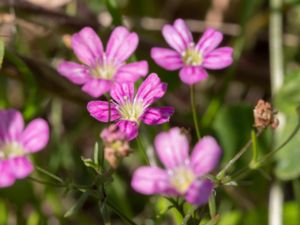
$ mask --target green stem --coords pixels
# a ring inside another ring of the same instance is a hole
[[[107,98],[108,106],[108,122],[110,125],[111,121],[111,96],[109,94],[105,94],[106,100]]]
[[[261,166],[265,164],[269,160],[280,150],[287,144],[288,144],[293,137],[297,134],[299,129],[300,129],[300,118],[298,122],[298,123],[294,130],[293,131],[287,139],[287,140],[282,143],[279,147],[274,150],[270,152],[266,155],[258,162],[257,161],[257,166]]]
[[[150,164],[147,156],[146,149],[144,147],[144,146],[139,136],[137,139],[138,146],[142,154],[145,161],[149,166]]]
[[[200,134],[199,124],[198,119],[196,106],[195,99],[195,85],[191,85],[190,92],[191,99],[191,103],[193,118],[195,128],[197,136],[197,139],[200,139],[201,135]]]
[[[216,204],[215,193],[212,193],[209,199],[209,210],[211,218],[212,220],[216,215]]]
[[[251,131],[252,147],[252,159],[249,165],[251,168],[253,164],[254,166],[257,161],[258,156],[257,147],[257,142],[255,130],[254,129]]]
[[[47,181],[41,180],[31,176],[30,176],[27,178],[35,182],[46,185],[53,186],[61,188],[65,188],[66,186],[64,184],[58,183],[54,183]]]
[[[131,225],[135,225],[137,224],[133,222],[129,217],[122,213],[122,211],[121,211],[111,202],[107,200],[106,203],[116,214],[120,216],[120,218],[127,222],[127,223]]]
[[[38,166],[34,167],[36,168],[36,170],[44,174],[45,175],[46,175],[51,178],[57,181],[62,184],[64,184],[64,182],[61,178],[46,170]]]
[[[237,154],[232,158],[224,168],[225,169],[223,169],[218,173],[217,177],[218,179],[222,179],[223,178],[225,174],[232,165],[243,155],[252,144],[252,137]],[[260,136],[263,130],[259,130],[256,134],[256,137]]]

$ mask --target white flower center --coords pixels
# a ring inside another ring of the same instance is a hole
[[[202,64],[203,60],[202,54],[192,46],[193,47],[188,48],[182,55],[182,59],[185,65],[198,66]]]
[[[6,159],[15,157],[24,155],[25,153],[23,148],[22,147],[22,146],[15,142],[11,142],[13,143],[0,143],[0,160],[2,159]]]
[[[170,174],[170,180],[171,184],[180,194],[184,194],[188,189],[192,183],[196,178],[196,177],[192,170],[186,166],[183,165],[172,170]]]
[[[105,64],[103,65],[97,65],[95,68],[91,69],[91,74],[93,77],[107,80],[111,80],[113,78],[115,71],[115,67],[109,64]]]
[[[127,120],[139,123],[140,116],[142,115],[144,111],[144,107],[142,103],[143,102],[136,102],[124,101],[126,102],[121,105],[119,105],[119,113],[121,114],[121,118],[125,120]]]

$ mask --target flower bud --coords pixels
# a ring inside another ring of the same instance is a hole
[[[104,154],[105,158],[113,168],[117,168],[119,164],[123,157],[125,157],[129,155],[131,151],[130,149],[129,142],[126,137],[125,133],[120,131],[119,127],[117,125],[113,124],[106,128],[102,131],[100,137],[101,137],[103,141],[105,146],[104,149]]]
[[[278,119],[275,116],[276,113],[274,111],[271,104],[265,101],[260,99],[255,107],[253,111],[255,123],[254,126],[258,129],[263,129],[269,126],[270,126],[274,129],[278,127],[279,123]]]

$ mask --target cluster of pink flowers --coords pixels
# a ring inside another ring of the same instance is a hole
[[[87,108],[91,116],[101,122],[115,122],[114,131],[118,126],[117,133],[123,140],[125,136],[129,142],[138,136],[138,130],[141,123],[149,125],[156,125],[168,122],[174,112],[174,108],[170,106],[152,107],[153,103],[164,95],[167,89],[167,84],[162,82],[157,74],[152,73],[144,80],[135,94],[134,87],[135,82],[148,73],[148,65],[146,61],[142,61],[125,64],[128,57],[134,53],[138,43],[138,37],[136,33],[131,33],[124,27],[116,27],[112,33],[108,41],[107,47],[104,53],[102,41],[91,28],[85,28],[72,36],[72,47],[77,57],[83,64],[72,62],[64,61],[59,65],[58,70],[61,74],[76,84],[83,85],[82,90],[94,97],[99,97],[105,93],[109,93],[110,101],[95,100],[88,103]],[[155,167],[140,167],[134,173],[131,186],[138,192],[145,194],[183,195],[188,202],[197,205],[206,204],[213,189],[213,184],[205,175],[213,170],[217,165],[222,151],[213,137],[203,137],[196,145],[190,158],[188,156],[189,144],[187,138],[181,133],[179,128],[173,128],[168,132],[160,133],[155,140],[155,144],[158,156],[167,169],[165,170]],[[232,64],[232,48],[228,47],[217,48],[223,38],[222,33],[210,28],[205,31],[203,35],[196,44],[188,27],[182,19],[177,19],[173,25],[164,25],[162,32],[165,39],[172,49],[154,47],[151,51],[151,56],[158,65],[169,71],[180,69],[179,76],[182,81],[189,85],[193,85],[208,77],[206,69],[223,69]],[[118,153],[118,149],[110,147],[110,155]],[[102,141],[107,142],[107,134]],[[110,144],[116,142],[115,138]]]
[[[114,122],[112,126],[104,130],[101,136],[106,146],[106,158],[112,165],[117,166],[119,158],[128,155],[130,151],[128,142],[136,138],[141,123],[149,125],[159,125],[169,121],[174,112],[174,108],[170,106],[151,106],[154,102],[163,97],[167,90],[167,84],[161,81],[158,75],[154,73],[149,74],[135,92],[135,82],[148,74],[148,61],[126,62],[136,49],[138,44],[138,37],[136,33],[129,32],[127,28],[121,26],[114,29],[109,39],[105,51],[101,40],[94,30],[87,27],[72,36],[72,47],[75,54],[81,63],[69,61],[62,61],[58,67],[59,73],[77,85],[82,85],[82,90],[94,98],[98,98],[105,94],[110,96],[109,101],[97,100],[90,101],[87,105],[87,109],[91,116],[101,122]],[[203,137],[198,142],[189,158],[189,141],[179,128],[173,128],[169,131],[158,134],[155,140],[156,153],[166,169],[164,170],[157,167],[144,166],[139,168],[134,172],[131,184],[134,190],[143,194],[160,194],[172,196],[182,195],[189,202],[195,205],[206,204],[213,189],[213,183],[206,175],[211,172],[218,164],[222,151],[214,138],[209,136]],[[162,32],[165,40],[173,49],[159,48],[153,48],[150,55],[156,63],[167,70],[179,70],[179,77],[185,84],[192,85],[208,77],[206,69],[221,69],[229,66],[232,62],[232,48],[228,47],[217,48],[223,37],[221,33],[213,29],[207,29],[196,44],[188,27],[182,19],[177,19],[173,25],[164,25]],[[40,150],[47,144],[49,136],[49,129],[47,123],[41,119],[34,120],[24,130],[24,123],[21,114],[14,110],[0,110],[0,187],[6,187],[12,185],[16,179],[24,178],[31,173],[33,167],[27,155]]]

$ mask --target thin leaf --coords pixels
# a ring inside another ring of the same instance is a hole
[[[64,217],[69,217],[73,215],[79,211],[80,210],[87,199],[89,195],[90,194],[86,192],[81,195],[81,196],[77,201],[64,215]]]

